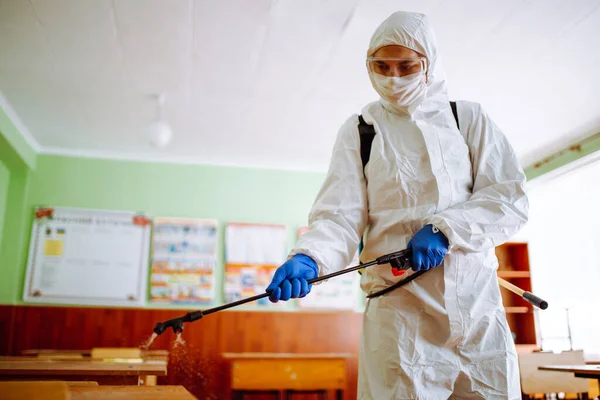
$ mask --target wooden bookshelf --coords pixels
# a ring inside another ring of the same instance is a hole
[[[531,311],[531,309],[527,307],[521,307],[509,306],[505,306],[506,313],[509,314],[523,314],[527,313]]]
[[[506,290],[501,288],[502,297],[506,312],[508,323],[512,331],[515,335],[515,343],[519,352],[529,352],[538,348],[533,306],[518,296]],[[510,242],[496,248],[496,254],[499,261],[498,276],[503,278],[527,291],[532,291],[530,269],[527,243],[514,243]]]
[[[530,272],[528,271],[498,271],[498,276],[505,279],[516,278],[530,278]]]

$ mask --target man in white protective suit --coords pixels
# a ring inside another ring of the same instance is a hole
[[[345,268],[364,239],[360,260],[367,262],[385,254],[408,248],[412,250],[412,272],[396,277],[389,264],[364,268],[360,286],[367,294],[382,290],[419,271],[430,270],[411,282],[382,296],[370,299],[365,310],[360,349],[358,399],[521,399],[517,355],[502,303],[496,273],[498,264],[494,248],[506,241],[527,222],[528,202],[524,189],[525,175],[507,139],[478,103],[457,101],[458,126],[453,115],[433,33],[425,15],[398,11],[382,23],[372,37],[367,55],[367,65],[371,82],[381,98],[363,108],[361,116],[353,115],[343,125],[337,137],[328,173],[311,211],[309,230],[299,239],[288,260],[277,270],[267,290],[273,302],[306,296],[310,290],[307,280]],[[374,126],[375,133],[368,162],[363,169],[359,122]]]

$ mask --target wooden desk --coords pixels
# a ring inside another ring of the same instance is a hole
[[[70,387],[71,400],[130,400],[195,400],[197,399],[182,386],[108,386],[86,387]]]
[[[550,371],[563,372],[567,372],[572,373],[578,378],[597,379],[600,388],[600,365],[551,365],[547,366],[542,366],[538,367],[539,370]]]
[[[351,354],[337,354],[333,353],[317,354],[263,353],[224,353],[223,357],[231,361],[231,386],[234,396],[241,399],[246,392],[258,391],[263,392],[271,392],[279,397],[279,391],[285,391],[286,399],[291,399],[294,392],[317,392],[326,396],[328,390],[336,390],[336,399],[341,400],[347,385],[347,359],[355,356]]]
[[[155,386],[151,387],[145,386],[72,386],[67,382],[39,382],[32,381],[28,382],[0,382],[0,400],[99,400],[123,400],[127,399],[140,400],[195,400],[197,399],[181,386]]]
[[[89,357],[91,354],[91,350],[76,350],[70,349],[66,350],[52,349],[29,349],[21,351],[21,355],[28,356],[49,355],[56,354],[81,355]]]
[[[82,358],[87,359],[91,357],[91,350],[69,350],[47,349],[29,349],[21,352],[22,356],[27,356],[44,358],[65,359],[71,359]],[[169,350],[162,350],[142,350],[141,353],[142,358],[146,360],[167,360],[169,354]]]
[[[91,360],[86,361],[80,360],[58,360],[36,359],[29,358],[22,360],[11,359],[7,360],[0,360],[0,379],[7,380],[17,377],[21,378],[26,377],[33,379],[36,377],[40,378],[72,376],[82,377],[95,376],[138,376],[138,385],[156,385],[156,376],[165,376],[167,373],[167,363],[164,361],[145,361],[138,363],[110,362],[95,361]]]

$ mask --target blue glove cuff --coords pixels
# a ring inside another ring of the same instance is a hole
[[[304,254],[297,254],[292,257],[292,258],[303,263],[305,265],[311,267],[314,271],[316,276],[318,276],[318,267],[315,261],[310,257]]]
[[[445,245],[446,248],[448,248],[449,244],[449,240],[441,230],[435,226],[431,224],[428,224],[428,226],[430,226],[434,235],[441,240],[441,243]]]

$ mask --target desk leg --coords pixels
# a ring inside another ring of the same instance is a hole
[[[337,389],[336,392],[336,400],[343,400],[343,391],[341,389]]]
[[[280,400],[281,399],[280,395],[280,391],[276,390],[258,390],[254,391],[236,390],[232,390],[232,399],[235,400],[243,400],[244,396],[246,393],[251,394],[274,394],[276,400]]]
[[[243,400],[243,392],[241,391],[236,390],[232,390],[232,399],[235,400]]]
[[[140,376],[142,375],[138,376],[138,385],[152,386],[156,386],[157,382],[157,377],[155,376],[150,375],[146,376]]]
[[[294,394],[315,394],[319,395],[319,399],[322,400],[328,400],[329,398],[329,391],[327,390],[303,390],[305,391],[299,390],[285,390],[284,392],[285,400],[292,400]],[[342,399],[341,394],[336,394],[336,398],[341,400]],[[335,393],[339,392],[341,393],[341,390],[337,391]]]

